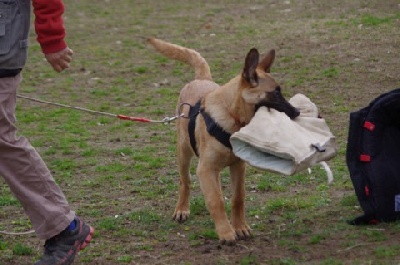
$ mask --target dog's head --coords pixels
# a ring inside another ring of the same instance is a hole
[[[281,112],[284,112],[289,118],[294,119],[301,113],[287,101],[282,95],[280,87],[270,74],[270,70],[275,58],[275,51],[271,50],[260,62],[258,50],[253,48],[248,53],[245,60],[245,65],[242,74],[242,96],[245,102],[255,105],[255,110],[262,106],[273,108]]]

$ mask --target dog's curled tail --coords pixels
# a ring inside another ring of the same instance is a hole
[[[203,57],[199,53],[192,49],[186,48],[181,46],[166,42],[162,40],[154,38],[149,38],[148,42],[154,47],[162,54],[169,58],[178,60],[189,65],[194,68],[195,74],[195,79],[202,80],[212,80],[210,69],[209,65]]]

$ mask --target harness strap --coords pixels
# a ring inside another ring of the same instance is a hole
[[[208,113],[201,109],[201,113],[205,121],[208,133],[215,138],[226,147],[232,150],[232,147],[230,141],[231,134],[227,132],[220,126],[216,123]]]
[[[231,144],[229,140],[231,136],[231,134],[225,131],[222,127],[218,125],[210,115],[203,109],[201,109],[201,101],[198,101],[195,105],[190,107],[189,114],[189,119],[188,130],[190,141],[191,146],[197,156],[199,156],[196,144],[195,135],[195,126],[197,115],[201,113],[205,121],[208,133],[215,138],[221,143],[228,148],[232,150]]]
[[[189,115],[189,119],[188,130],[190,141],[191,146],[197,157],[198,156],[199,156],[196,145],[195,134],[195,125],[197,116],[200,111],[201,101],[199,101],[194,105],[196,106],[190,106]]]

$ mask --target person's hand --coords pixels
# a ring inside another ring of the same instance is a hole
[[[60,72],[69,67],[72,60],[73,51],[68,47],[64,48],[66,49],[60,51],[56,53],[45,54],[45,57],[47,61],[48,61],[55,71]]]

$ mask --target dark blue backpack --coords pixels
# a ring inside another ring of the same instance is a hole
[[[350,114],[350,122],[346,155],[346,162],[357,197],[364,214],[348,222],[355,225],[362,224],[375,224],[379,222],[387,222],[400,220],[400,105],[400,88],[381,95],[370,103],[369,106]]]

